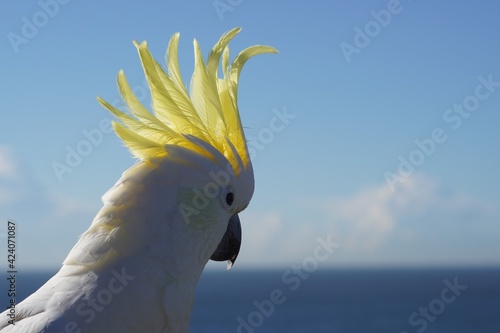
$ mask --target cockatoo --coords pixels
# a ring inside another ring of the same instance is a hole
[[[0,332],[98,333],[103,332],[189,332],[189,322],[196,284],[208,260],[228,261],[229,268],[234,262],[240,249],[241,230],[238,213],[247,207],[255,189],[253,171],[237,105],[237,93],[240,71],[247,60],[257,54],[278,52],[270,46],[253,46],[241,51],[230,65],[228,43],[241,29],[235,28],[224,34],[212,49],[205,64],[198,43],[194,40],[195,63],[189,94],[182,80],[178,62],[178,33],[171,38],[166,59],[168,71],[164,71],[148,50],[147,42],[135,43],[151,93],[153,114],[140,103],[127,82],[123,70],[118,73],[118,87],[130,113],[125,113],[98,97],[99,102],[119,119],[112,124],[115,132],[139,161],[124,173],[114,186],[102,197],[103,205],[90,226],[70,252],[59,271],[37,291],[15,307],[15,318],[11,318],[9,309],[1,314]],[[222,56],[222,78],[219,78],[219,64]]]

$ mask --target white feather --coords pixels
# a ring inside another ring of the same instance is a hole
[[[6,311],[0,315],[0,329],[2,333],[69,332],[155,332],[187,332],[195,287],[203,268],[224,234],[228,220],[232,213],[225,210],[217,198],[210,198],[209,204],[200,211],[201,223],[186,223],[179,211],[180,202],[192,206],[193,189],[213,181],[209,174],[223,171],[217,163],[182,147],[171,147],[172,153],[169,158],[138,163],[124,173],[114,187],[103,196],[104,205],[95,218],[91,226],[81,237],[69,254],[59,272],[39,289],[16,307],[16,325],[9,325]],[[241,204],[245,204],[251,194],[241,191]],[[238,189],[239,180],[233,177],[230,182],[234,188]]]

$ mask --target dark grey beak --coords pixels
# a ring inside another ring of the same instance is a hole
[[[230,269],[234,263],[238,255],[240,249],[241,243],[241,227],[239,218],[237,214],[234,214],[229,220],[227,229],[223,237],[216,250],[213,254],[210,259],[216,261],[223,261],[227,260],[228,264],[227,269]]]

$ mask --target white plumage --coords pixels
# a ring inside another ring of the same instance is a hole
[[[165,110],[158,111],[154,106],[155,114],[146,115],[143,108],[128,89],[122,73],[118,82],[134,118],[113,108],[103,100],[102,103],[123,121],[123,125],[113,124],[131,151],[142,160],[130,168],[102,198],[104,205],[67,257],[58,273],[33,294],[16,306],[15,325],[10,325],[5,311],[0,317],[0,331],[4,333],[69,332],[74,333],[97,332],[187,332],[196,283],[209,258],[234,261],[239,250],[239,221],[236,214],[247,206],[252,196],[254,187],[253,173],[236,105],[237,76],[244,62],[254,54],[274,51],[268,47],[254,47],[242,52],[237,58],[236,73],[229,68],[228,51],[224,51],[224,73],[229,76],[227,80],[218,79],[213,67],[230,40],[240,29],[234,29],[224,35],[211,52],[207,66],[198,58],[193,80],[198,102],[187,105],[184,96],[181,101],[171,97],[184,94],[178,86],[179,76],[176,55],[169,54],[168,65],[175,68],[170,75],[159,73],[160,67],[147,58],[145,46],[138,46],[153,95],[163,92],[169,96],[156,96],[157,102],[164,97],[172,103],[184,103],[172,118],[166,119]],[[176,53],[178,35],[174,35],[169,50]],[[215,111],[214,105],[224,109]],[[176,137],[168,140],[168,134]],[[205,105],[212,100],[212,106]]]

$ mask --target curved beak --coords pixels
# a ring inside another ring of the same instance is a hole
[[[227,269],[230,269],[234,263],[238,255],[240,249],[241,243],[241,227],[239,218],[237,214],[234,214],[229,220],[226,232],[225,233],[217,248],[213,254],[209,259],[216,261],[223,261],[227,260]]]

